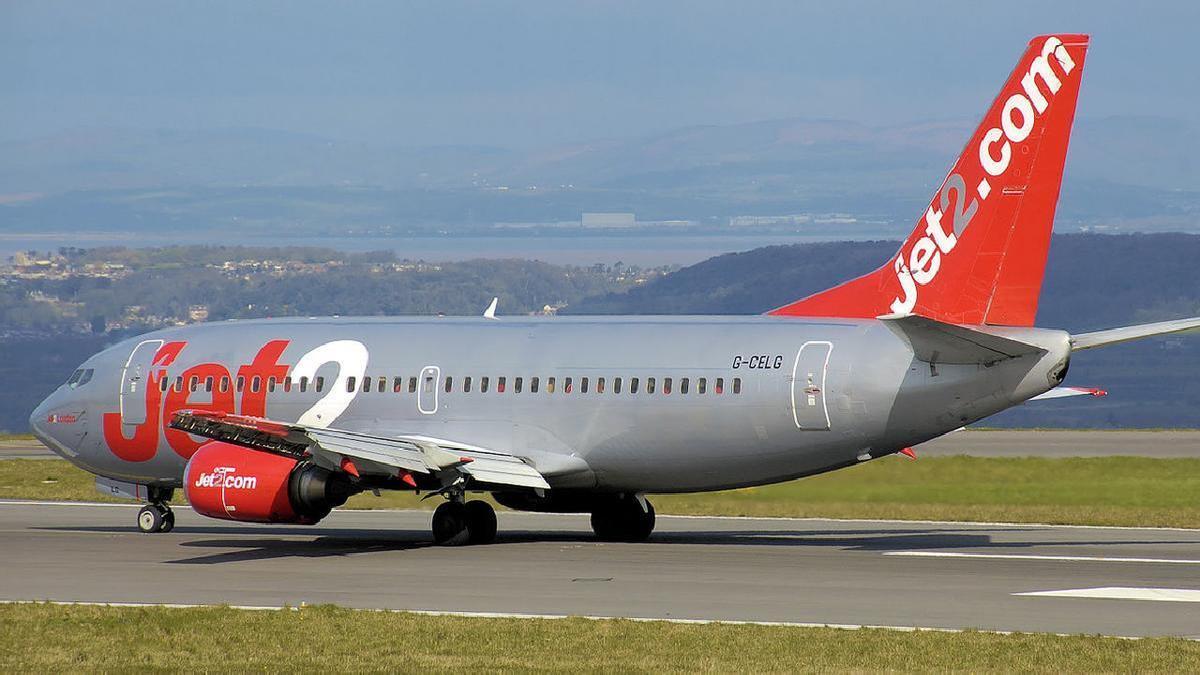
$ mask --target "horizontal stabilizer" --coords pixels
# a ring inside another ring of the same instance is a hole
[[[1036,401],[1068,397],[1083,396],[1102,397],[1107,396],[1107,391],[1096,388],[1069,386],[1059,386],[1029,399],[1029,401]]]
[[[1189,318],[1130,326],[1074,335],[1070,338],[1072,351],[1076,351],[1111,345],[1149,337],[1200,329],[1200,317]]]
[[[1029,355],[1045,354],[1045,350],[1034,345],[970,328],[938,321],[914,314],[904,315],[886,315],[879,318],[885,325],[909,344],[918,360],[931,363],[950,364],[992,364],[1006,359]]]

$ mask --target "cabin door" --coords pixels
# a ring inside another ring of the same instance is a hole
[[[147,415],[146,404],[147,389],[151,384],[151,370],[155,355],[165,342],[162,340],[147,340],[141,342],[135,347],[123,368],[119,396],[120,417],[124,425],[140,425],[145,423]]]
[[[793,369],[791,394],[793,415],[797,427],[802,430],[828,430],[830,426],[825,395],[827,366],[832,349],[832,343],[824,341],[806,342],[798,352]]]

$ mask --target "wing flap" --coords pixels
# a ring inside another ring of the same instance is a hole
[[[324,464],[335,467],[341,466],[341,459],[347,457],[394,469],[429,474],[457,473],[481,482],[507,486],[549,489],[549,485],[541,473],[521,458],[496,450],[423,435],[402,435],[384,436],[331,428],[319,428],[273,421],[261,418],[206,411],[181,411],[172,419],[171,426],[189,433],[257,450],[296,457],[311,455],[324,460]]]

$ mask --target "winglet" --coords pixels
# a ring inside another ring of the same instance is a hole
[[[493,297],[492,301],[483,313],[483,317],[490,320],[498,320],[495,314],[498,304],[498,297]]]

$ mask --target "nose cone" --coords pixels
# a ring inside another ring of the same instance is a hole
[[[70,401],[70,396],[64,395],[64,391],[60,389],[49,396],[36,407],[30,418],[30,427],[33,433],[43,444],[56,453],[69,459],[77,455],[76,449],[83,436],[85,425],[85,412],[77,402]]]

